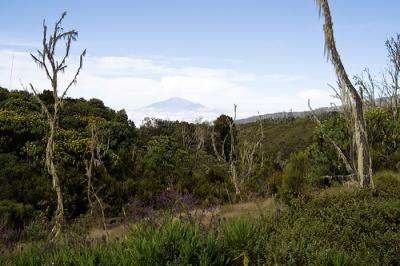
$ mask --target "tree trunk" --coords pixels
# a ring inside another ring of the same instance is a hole
[[[54,143],[55,136],[55,132],[56,122],[53,117],[53,119],[49,119],[50,133],[46,149],[46,163],[48,171],[52,178],[52,183],[54,191],[55,190],[57,198],[57,207],[54,218],[54,225],[51,232],[54,238],[58,238],[61,232],[61,227],[64,221],[64,213],[63,198],[59,179],[54,162],[54,158],[55,142]]]
[[[357,173],[360,183],[360,187],[364,188],[373,186],[372,179],[372,172],[370,162],[371,162],[368,145],[365,120],[363,110],[362,101],[355,101],[353,108],[353,114],[355,125],[355,139],[357,154]]]
[[[318,6],[323,15],[325,20],[324,27],[325,43],[326,47],[325,49],[331,61],[335,68],[336,73],[340,81],[344,85],[344,89],[348,90],[353,100],[352,108],[352,114],[354,119],[355,137],[357,156],[357,172],[360,182],[361,187],[365,188],[373,186],[372,179],[371,160],[370,156],[366,129],[366,125],[364,117],[363,103],[361,98],[357,91],[351,82],[344,67],[336,47],[333,30],[333,24],[329,6],[328,0],[317,0]]]

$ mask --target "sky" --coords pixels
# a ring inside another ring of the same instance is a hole
[[[71,89],[68,95],[72,97],[99,98],[108,106],[117,109],[125,109],[132,120],[139,124],[145,116],[150,115],[165,118],[193,121],[199,118],[212,119],[221,113],[232,114],[233,104],[238,104],[238,118],[244,118],[252,115],[282,111],[298,111],[307,110],[307,99],[311,99],[313,107],[329,106],[333,101],[332,92],[327,84],[335,84],[335,74],[333,68],[324,55],[323,20],[318,16],[314,0],[135,0],[128,1],[63,0],[18,0],[8,1],[2,0],[0,6],[0,86],[13,89],[20,89],[30,83],[41,90],[51,88],[43,73],[33,62],[29,55],[41,47],[43,18],[51,28],[64,10],[68,12],[63,24],[65,29],[76,29],[79,33],[78,40],[73,45],[69,62],[69,68],[61,81],[66,82],[77,66],[80,52],[87,48],[87,55],[77,85]],[[338,49],[346,68],[351,76],[358,74],[367,66],[378,77],[387,64],[385,40],[398,33],[400,0],[330,0]],[[150,113],[143,107],[173,97],[180,97],[204,105],[205,109],[198,113]]]

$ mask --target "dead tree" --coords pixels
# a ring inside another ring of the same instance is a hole
[[[235,153],[235,145],[234,128],[237,112],[237,106],[238,105],[234,104],[234,116],[232,120],[233,121],[228,121],[229,125],[230,132],[229,132],[231,140],[230,143],[230,150],[229,159],[230,171],[233,184],[234,184],[235,190],[236,195],[240,195],[240,189],[239,189],[237,173],[236,168],[234,155]]]
[[[50,80],[54,101],[52,110],[49,109],[39,96],[38,92],[32,84],[29,85],[35,97],[41,106],[48,120],[49,134],[46,149],[46,164],[47,170],[52,178],[52,184],[57,196],[57,207],[54,218],[54,225],[51,232],[53,239],[58,238],[61,232],[61,229],[64,218],[64,212],[62,191],[59,177],[57,171],[55,156],[56,139],[58,124],[59,112],[63,105],[63,102],[69,89],[77,82],[77,78],[82,68],[83,58],[86,53],[85,49],[80,56],[80,64],[72,79],[64,88],[60,90],[58,82],[59,74],[64,73],[67,68],[66,61],[70,53],[71,42],[76,40],[78,36],[78,32],[74,30],[66,31],[61,27],[62,22],[66,15],[65,11],[55,25],[53,31],[48,37],[45,21],[43,21],[43,31],[42,50],[38,50],[36,55],[30,54],[34,61],[39,67],[45,71],[46,77]],[[60,41],[65,41],[65,54],[60,58],[56,58],[56,48]],[[59,94],[61,91],[61,97]]]
[[[88,162],[86,162],[87,189],[87,197],[91,215],[93,215],[93,207],[94,205],[92,201],[92,195],[98,203],[101,213],[102,217],[103,229],[105,233],[106,239],[105,237],[107,243],[109,239],[107,225],[105,217],[104,207],[101,199],[98,194],[94,188],[92,180],[93,176],[93,169],[102,165],[102,159],[108,151],[110,138],[108,137],[107,145],[105,146],[101,144],[98,138],[98,131],[96,122],[95,118],[89,121],[89,128],[91,136],[89,142],[90,158]]]
[[[237,155],[238,157],[235,163],[239,168],[238,172],[239,179],[239,183],[241,183],[248,179],[254,171],[255,166],[257,162],[255,162],[256,152],[260,150],[260,165],[263,166],[264,162],[264,153],[262,150],[262,146],[264,138],[263,121],[259,115],[259,129],[260,133],[259,135],[259,139],[254,142],[245,140],[242,145],[238,145],[237,149],[238,149]]]
[[[196,146],[196,150],[200,150],[204,148],[206,141],[206,137],[208,133],[208,127],[205,123],[201,123],[201,121],[198,121],[195,125],[195,130],[194,134]]]
[[[316,1],[320,16],[322,14],[325,21],[324,23],[325,47],[325,51],[329,60],[331,61],[335,69],[336,74],[341,83],[344,90],[348,91],[352,99],[352,115],[354,119],[357,160],[357,174],[359,178],[361,187],[366,188],[373,186],[372,178],[371,159],[369,149],[363,106],[363,101],[360,95],[352,83],[348,76],[336,47],[333,29],[333,24],[328,0],[316,0]]]
[[[365,68],[361,74],[354,77],[355,83],[359,88],[359,92],[362,99],[366,108],[375,108],[377,104],[376,94],[378,93],[378,89],[379,89],[378,85],[374,78],[372,76],[369,69]]]
[[[212,132],[211,137],[213,148],[215,153],[218,160],[222,162],[227,162],[229,165],[229,170],[232,182],[234,186],[236,195],[240,196],[243,183],[249,178],[254,171],[254,167],[255,163],[254,160],[257,150],[262,150],[262,144],[264,137],[263,127],[261,118],[259,121],[260,129],[260,137],[254,144],[245,140],[242,144],[237,146],[238,142],[235,137],[235,132],[237,132],[237,125],[235,125],[237,113],[237,106],[235,103],[234,108],[234,114],[233,119],[227,119],[226,121],[229,127],[229,132],[222,141],[221,146],[221,152],[218,151],[216,145],[215,141],[214,132]],[[228,159],[225,153],[225,148],[228,136],[230,137],[230,149]],[[264,155],[261,151],[261,166],[263,163]]]
[[[398,121],[400,104],[400,100],[399,96],[400,92],[400,34],[396,34],[396,38],[392,38],[385,43],[387,49],[389,62],[388,68],[386,70],[387,74],[383,76],[383,80],[381,88],[381,93],[386,99],[388,106],[392,113],[393,119],[397,125]]]

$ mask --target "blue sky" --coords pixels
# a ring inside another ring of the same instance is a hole
[[[33,52],[40,44],[42,31],[41,24],[44,17],[50,26],[64,10],[68,12],[64,25],[66,29],[73,28],[79,30],[79,39],[74,45],[74,54],[87,47],[88,57],[77,86],[71,90],[71,96],[88,98],[93,97],[101,98],[107,104],[117,109],[125,108],[136,122],[143,117],[141,107],[169,97],[181,97],[201,103],[209,108],[208,115],[219,112],[229,113],[234,102],[239,105],[239,116],[293,109],[298,110],[306,109],[307,98],[311,98],[315,106],[327,105],[333,100],[328,96],[332,93],[326,84],[336,82],[333,69],[323,56],[322,20],[318,18],[314,1],[310,0],[198,0],[86,1],[14,0],[4,1],[0,4],[0,70],[0,86],[9,87],[11,61],[14,56],[14,72],[12,78],[12,88],[18,88],[19,80],[25,83],[35,81],[39,87],[46,88],[45,80],[41,80],[35,66],[28,62],[28,52]],[[377,76],[386,65],[385,40],[396,34],[399,21],[400,0],[330,0],[338,47],[346,67],[351,75],[359,74],[367,65]],[[71,67],[78,58],[71,56]]]

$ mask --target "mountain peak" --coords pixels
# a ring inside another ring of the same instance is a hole
[[[146,108],[154,109],[160,111],[178,112],[181,111],[196,111],[204,108],[204,106],[198,103],[195,103],[183,98],[177,97],[173,97],[166,100],[154,103],[150,105],[146,106]]]

